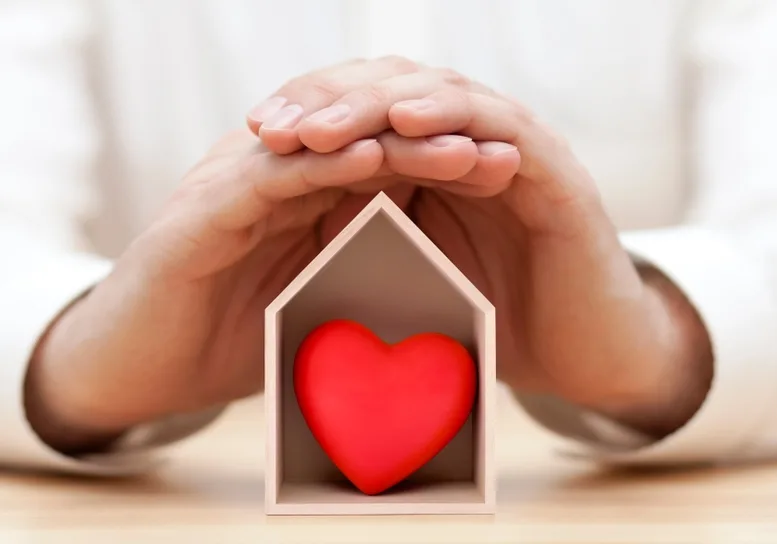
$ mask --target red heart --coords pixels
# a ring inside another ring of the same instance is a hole
[[[336,466],[363,493],[373,495],[388,489],[406,478],[434,457],[460,430],[472,409],[476,390],[476,367],[468,351],[454,339],[438,333],[418,334],[396,344],[387,344],[366,327],[349,320],[333,320],[317,327],[303,341],[296,354],[294,373],[295,392],[302,413],[313,435]]]

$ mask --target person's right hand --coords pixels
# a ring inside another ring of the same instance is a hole
[[[93,451],[134,425],[169,415],[202,410],[250,395],[263,389],[263,320],[266,306],[359,211],[381,189],[401,205],[407,201],[414,188],[397,183],[399,179],[384,163],[384,148],[374,139],[359,140],[340,150],[322,155],[306,149],[284,156],[267,151],[248,129],[226,136],[186,177],[153,223],[120,257],[110,275],[57,319],[38,346],[28,373],[25,394],[28,418],[43,440],[63,452]],[[444,178],[446,172],[466,172],[478,164],[477,152],[466,146],[445,145],[463,137],[443,135],[424,139],[395,139],[402,148],[403,161],[422,161]]]
[[[263,388],[263,314],[266,306],[318,251],[320,245],[315,226],[341,198],[341,186],[372,177],[382,166],[383,148],[373,139],[358,141],[338,152],[324,155],[306,151],[283,157],[267,151],[247,129],[226,136],[189,172],[152,225],[133,242],[116,263],[111,274],[59,318],[41,341],[30,365],[25,396],[29,421],[44,441],[66,453],[92,449],[138,423],[173,414],[203,409],[245,396]]]

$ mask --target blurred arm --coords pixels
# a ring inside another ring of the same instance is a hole
[[[23,393],[29,362],[41,336],[63,309],[111,271],[111,263],[89,252],[79,226],[96,209],[98,193],[93,183],[93,172],[99,151],[99,126],[94,117],[84,53],[92,31],[87,8],[78,1],[0,0],[0,72],[2,79],[0,111],[0,303],[0,466],[63,470],[92,473],[123,473],[147,469],[155,461],[144,452],[152,446],[169,443],[188,435],[210,422],[220,411],[183,417],[134,430],[113,447],[115,453],[91,456],[89,460],[71,458],[54,451],[41,440],[28,420],[27,399]]]
[[[696,185],[695,199],[683,226],[659,230],[623,233],[624,246],[642,266],[654,267],[672,282],[704,324],[711,349],[715,376],[699,411],[681,428],[658,441],[550,398],[521,396],[519,400],[542,424],[577,441],[576,454],[618,463],[666,463],[732,461],[777,457],[777,249],[777,169],[771,132],[777,123],[777,2],[725,0],[699,2],[688,51],[689,82],[694,93],[691,147]]]

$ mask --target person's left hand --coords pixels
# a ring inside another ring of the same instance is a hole
[[[547,393],[610,416],[659,437],[686,423],[706,396],[712,370],[709,338],[694,310],[672,283],[652,269],[639,270],[619,242],[617,231],[607,215],[594,181],[565,141],[545,126],[524,106],[450,70],[432,69],[396,58],[397,69],[386,71],[385,58],[379,68],[375,61],[349,63],[339,70],[309,74],[280,89],[271,103],[287,106],[267,120],[249,116],[249,125],[269,149],[282,154],[304,147],[326,154],[367,136],[395,144],[396,134],[420,140],[432,136],[449,135],[448,144],[469,148],[477,164],[464,175],[430,168],[422,161],[401,161],[402,145],[392,145],[384,160],[393,171],[419,187],[407,196],[406,212],[495,305],[497,318],[497,373],[513,390]]]

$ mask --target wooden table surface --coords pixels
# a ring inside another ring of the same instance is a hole
[[[0,544],[50,543],[199,542],[230,543],[318,542],[323,543],[530,543],[685,542],[725,543],[777,542],[777,465],[667,472],[618,473],[554,455],[560,443],[537,428],[500,391],[497,453],[499,469],[497,516],[482,517],[430,517],[268,518],[263,515],[263,405],[260,398],[236,405],[216,425],[171,451],[171,462],[152,476],[118,481],[8,474],[0,475]]]

